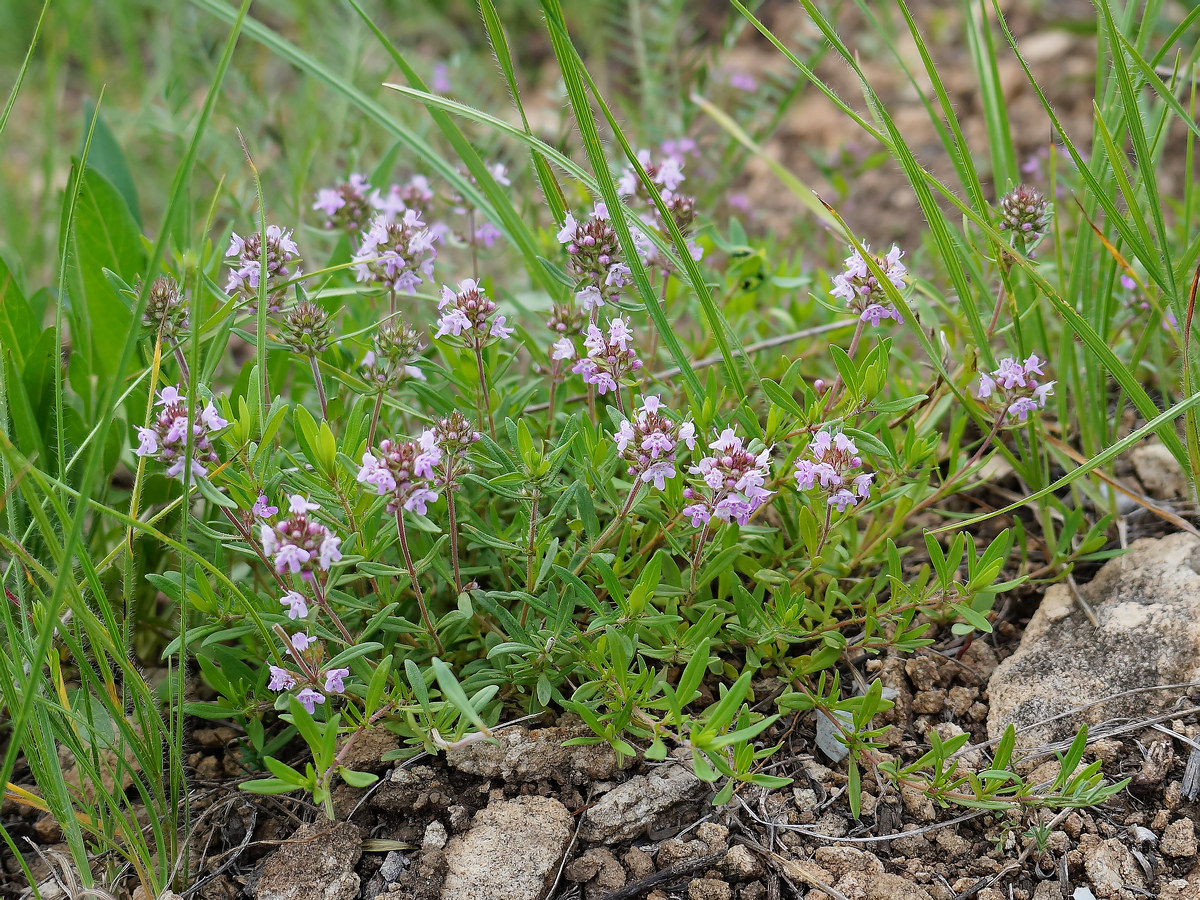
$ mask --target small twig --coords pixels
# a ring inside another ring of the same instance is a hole
[[[575,845],[582,825],[584,816],[580,812],[575,830],[558,868],[555,879],[546,895],[546,900],[553,900],[568,860]],[[590,806],[591,800],[591,794],[588,799]]]

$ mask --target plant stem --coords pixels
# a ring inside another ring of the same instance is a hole
[[[839,373],[826,393],[825,401],[822,407],[822,414],[828,410],[842,384],[841,374]],[[847,354],[851,360],[853,360],[864,329],[864,322],[860,319],[857,323]]]
[[[381,390],[377,395],[374,407],[369,430],[367,446],[370,448],[375,446],[375,437],[378,423],[383,402],[383,393]]]
[[[313,572],[312,583],[317,604],[330,618],[348,646],[353,646],[355,641],[351,634],[329,604],[318,576]]]
[[[456,593],[461,595],[463,588],[459,557],[457,516],[454,495],[454,486],[452,465],[448,463],[446,474],[446,493],[449,529],[450,550]]]
[[[320,372],[318,362],[315,354],[309,352],[308,357],[311,369],[320,400],[323,419],[328,420],[327,398],[323,383],[323,379]]]
[[[190,383],[190,370],[188,365],[180,343],[176,340],[174,343],[174,354],[181,371],[181,375],[183,382]]]
[[[610,524],[588,550],[583,558],[575,568],[573,574],[578,575],[582,572],[588,562],[595,553],[602,549],[615,531],[628,515],[641,485],[641,481],[635,481],[630,491],[627,499],[619,515]]]
[[[494,442],[496,435],[494,422],[490,406],[485,369],[482,352],[482,346],[476,343],[475,349],[480,385],[479,426],[482,430],[483,420],[483,411],[486,407],[489,432]]]
[[[428,632],[434,641],[438,654],[444,654],[444,648],[434,627],[427,608],[424,595],[419,583],[408,544],[403,519],[403,510],[398,506],[395,513],[399,540],[412,585],[416,596],[423,621]]]

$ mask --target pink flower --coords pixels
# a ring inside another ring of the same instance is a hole
[[[270,678],[267,686],[269,690],[276,691],[288,690],[295,686],[296,682],[292,674],[285,669],[274,665],[269,665]]]
[[[289,591],[280,599],[280,603],[288,608],[287,614],[289,619],[299,619],[307,616],[308,610],[306,599],[303,595],[295,591]]]
[[[1027,421],[1029,415],[1044,407],[1048,399],[1052,394],[1055,381],[1043,381],[1045,360],[1032,353],[1023,363],[1012,357],[1003,358],[991,373],[980,373],[980,380],[975,397],[1017,422]]]
[[[266,494],[260,494],[252,508],[252,514],[258,518],[267,518],[278,513],[278,507],[270,505]]]
[[[349,668],[335,668],[327,671],[325,675],[324,690],[329,693],[341,693],[345,690],[344,683],[344,678],[350,674]]]
[[[310,715],[314,713],[316,704],[325,704],[325,698],[320,692],[307,687],[296,693],[296,698]]]
[[[297,632],[291,636],[291,646],[294,651],[301,653],[307,650],[310,645],[314,643],[315,639],[311,635],[301,632]]]
[[[815,434],[807,449],[807,458],[802,457],[795,462],[794,475],[798,490],[803,492],[819,488],[827,493],[827,503],[841,512],[856,505],[859,498],[865,499],[869,496],[871,483],[874,473],[858,471],[863,463],[853,440],[843,432],[834,433],[823,429]]]

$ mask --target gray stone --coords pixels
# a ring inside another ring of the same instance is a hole
[[[1175,691],[1145,691],[1121,697],[1114,696],[1132,689],[1194,681],[1200,673],[1200,540],[1183,532],[1160,539],[1135,541],[1128,553],[1108,562],[1091,582],[1078,589],[1094,611],[1098,625],[1094,627],[1065,584],[1051,586],[1031,620],[1016,652],[998,666],[989,683],[990,707],[987,723],[990,738],[999,738],[1009,723],[1018,726],[1017,747],[1029,748],[1071,736],[1082,724],[1092,725],[1116,717],[1144,718],[1166,710],[1178,698]],[[1110,699],[1048,724],[1044,720],[1105,698]]]
[[[362,836],[357,826],[346,822],[331,824],[327,822],[304,825],[298,829],[281,848],[264,860],[255,887],[255,897],[259,900],[352,900],[359,894],[360,880],[354,869],[362,854]]]
[[[501,778],[507,783],[520,783],[550,779],[562,784],[584,784],[611,778],[619,769],[614,750],[606,744],[562,746],[566,740],[592,734],[589,728],[558,727],[530,730],[522,726],[496,731],[497,743],[479,741],[448,750],[446,755],[447,763],[462,772],[488,778]]]
[[[390,851],[385,857],[378,874],[389,884],[396,881],[407,866],[408,862],[407,858],[399,851]]]
[[[586,840],[610,844],[633,839],[645,833],[650,827],[663,824],[663,820],[674,818],[695,810],[706,791],[704,784],[689,770],[677,764],[658,768],[652,774],[633,777],[605,795],[585,813],[580,836]]]
[[[557,800],[538,796],[525,796],[510,800],[494,802],[475,815],[470,830],[449,840],[445,852],[447,871],[441,894],[442,900],[542,900],[550,886],[571,836],[573,819],[565,806]]]
[[[1140,445],[1131,452],[1130,459],[1136,474],[1149,496],[1158,499],[1177,499],[1189,495],[1187,479],[1174,455],[1163,444],[1155,442]]]

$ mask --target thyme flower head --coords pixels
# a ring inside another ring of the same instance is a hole
[[[353,258],[356,279],[360,282],[375,282],[400,293],[412,293],[424,279],[432,279],[434,263],[437,255],[434,238],[418,211],[410,208],[405,210],[399,218],[392,220],[386,215],[377,216],[372,222]]]
[[[250,301],[250,310],[256,310],[261,273],[265,264],[268,310],[278,311],[282,305],[285,283],[300,275],[298,247],[293,238],[291,229],[286,230],[277,225],[268,225],[266,232],[266,248],[263,252],[261,232],[256,231],[243,238],[234,232],[225,256],[233,260],[224,291],[234,297],[241,296]]]
[[[175,340],[188,327],[188,308],[185,295],[176,280],[168,275],[160,275],[151,284],[142,320],[144,326],[162,334],[164,340]]]
[[[426,516],[428,503],[438,500],[438,492],[434,489],[436,476],[435,467],[443,460],[435,433],[427,428],[417,441],[383,440],[374,453],[369,450],[363,453],[361,466],[356,477],[360,483],[373,486],[379,495],[389,495],[387,507],[390,514],[402,509]]]
[[[1044,361],[1032,353],[1023,363],[1012,357],[1003,358],[996,369],[989,373],[982,373],[976,392],[976,397],[1018,422],[1024,422],[1031,413],[1044,407],[1049,396],[1053,394],[1054,381],[1044,381]]]
[[[439,308],[441,312],[437,323],[438,329],[434,336],[440,338],[449,335],[462,339],[467,346],[473,349],[482,349],[492,338],[505,339],[513,334],[514,328],[506,326],[506,315],[492,316],[499,308],[485,293],[476,280],[468,278],[461,282],[457,291],[443,285]]]
[[[187,398],[179,392],[178,386],[166,386],[159,392],[153,421],[150,426],[137,428],[139,445],[134,452],[139,457],[154,457],[168,466],[166,475],[173,477],[183,477],[189,426]],[[218,464],[219,460],[212,442],[214,434],[227,426],[228,422],[219,415],[214,404],[210,400],[202,406],[197,404],[197,420],[191,424],[193,451],[191,470],[198,477],[208,477],[209,466]]]
[[[643,405],[632,418],[623,419],[614,435],[618,450],[628,465],[627,473],[642,483],[649,483],[659,490],[664,490],[666,480],[676,477],[676,452],[680,442],[690,450],[695,447],[695,427],[691,421],[679,422],[670,417],[657,394],[643,397]]]
[[[825,493],[828,505],[840,512],[857,504],[859,499],[868,498],[874,473],[860,470],[863,462],[852,439],[845,434],[823,430],[816,433],[807,450],[808,457],[796,461],[794,475],[799,491],[809,491],[817,488]]]
[[[695,501],[683,510],[683,514],[691,518],[693,527],[707,526],[711,520],[734,521],[745,526],[753,514],[774,492],[764,488],[770,474],[770,447],[755,453],[747,448],[743,439],[730,428],[726,428],[708,446],[713,453],[702,458],[696,465],[689,468],[691,474],[698,477],[698,482],[683,491],[685,499]]]
[[[568,212],[557,235],[559,242],[565,246],[568,256],[567,271],[582,284],[575,296],[585,310],[590,311],[618,297],[622,289],[632,282],[630,269],[622,260],[617,235],[611,224],[607,208],[603,202],[597,202],[588,218],[581,222]]]
[[[422,370],[415,364],[423,348],[422,334],[397,316],[379,326],[372,338],[372,350],[368,351],[362,363],[364,378],[378,393],[393,389],[408,378],[425,381],[426,377]]]
[[[608,391],[616,391],[623,380],[643,366],[633,345],[633,336],[626,319],[620,317],[610,320],[607,335],[594,324],[589,324],[585,333],[584,344],[588,354],[572,367],[572,371],[581,375],[586,383],[596,386],[598,392],[602,395]]]
[[[327,230],[341,230],[354,237],[359,236],[367,227],[372,217],[384,206],[378,190],[371,187],[365,175],[353,172],[348,179],[332,188],[323,188],[318,191],[312,209],[322,212],[326,218],[322,226]]]
[[[294,494],[289,496],[289,514],[276,524],[264,520],[260,526],[260,537],[264,553],[272,558],[277,572],[299,574],[304,580],[313,581],[315,569],[326,571],[343,556],[340,551],[341,539],[322,523],[308,515],[321,507],[302,495]]]
[[[998,204],[1001,230],[1010,230],[1021,236],[1030,244],[1035,244],[1044,236],[1052,218],[1053,206],[1043,193],[1036,188],[1026,185],[1019,185],[1001,198]]]
[[[901,314],[891,302],[881,284],[870,271],[864,258],[859,251],[855,250],[844,260],[844,271],[834,278],[831,296],[843,300],[851,311],[857,315],[861,321],[877,326],[885,318],[903,322]],[[884,273],[896,290],[903,291],[907,285],[908,271],[900,261],[904,253],[894,245],[886,255],[872,255],[873,260]]]

